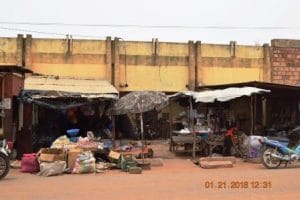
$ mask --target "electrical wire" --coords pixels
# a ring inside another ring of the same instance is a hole
[[[105,39],[106,37],[91,36],[87,35],[75,34],[68,34],[53,32],[38,31],[34,30],[23,29],[7,27],[0,26],[0,29],[12,31],[18,31],[22,32],[35,33],[47,35],[51,35],[62,36],[72,35],[72,37],[79,37],[86,38],[101,39]]]
[[[209,26],[204,25],[202,26],[194,25],[196,26],[190,25],[151,25],[129,24],[91,24],[71,23],[49,22],[18,22],[0,21],[0,24],[13,25],[20,25],[41,26],[67,26],[88,27],[101,27],[122,28],[145,28],[166,29],[226,29],[231,29],[260,30],[285,30],[296,29],[300,29],[300,26],[221,26],[217,25]]]

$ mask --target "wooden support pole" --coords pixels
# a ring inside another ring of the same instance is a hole
[[[251,117],[250,121],[251,119],[251,124],[250,135],[253,135],[254,129],[254,108],[253,104],[254,100],[253,95],[251,95],[250,100],[250,119]]]
[[[173,132],[173,115],[172,106],[172,102],[170,99],[169,108],[169,123],[170,135],[169,133],[170,139],[170,144],[169,151],[173,151],[173,144],[172,140]]]
[[[262,124],[265,128],[267,124],[267,100],[265,96],[262,101]]]
[[[192,97],[191,95],[189,99],[190,107],[190,125],[192,133],[193,139],[193,147],[192,154],[194,160],[196,157],[196,136],[194,122],[193,106],[192,103]]]
[[[117,147],[116,146],[116,141],[115,143],[116,137],[116,128],[115,117],[117,116],[113,115],[112,116],[112,138],[113,148]]]

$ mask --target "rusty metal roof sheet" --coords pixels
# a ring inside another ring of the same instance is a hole
[[[91,79],[71,78],[67,77],[47,76],[30,76],[25,79],[24,84],[24,91],[40,91],[43,93],[38,93],[32,97],[35,98],[41,98],[48,97],[46,98],[67,97],[72,97],[72,96],[88,98],[95,98],[99,97],[110,98],[118,98],[119,94],[115,87],[105,80],[95,79]]]

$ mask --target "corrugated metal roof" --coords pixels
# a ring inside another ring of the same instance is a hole
[[[230,83],[224,84],[206,85],[200,85],[196,88],[200,91],[200,90],[215,89],[224,89],[230,87],[257,87],[259,88],[272,90],[272,91],[276,89],[280,90],[293,91],[299,91],[300,89],[300,85],[290,85],[274,83],[270,82],[256,81],[249,81],[247,82]]]
[[[217,101],[223,102],[227,101],[244,96],[251,96],[252,94],[256,94],[266,92],[270,92],[270,90],[266,90],[258,88],[252,87],[240,87],[242,88],[235,87],[231,87],[229,88],[216,90],[199,92],[195,93],[194,96],[195,102],[202,102],[207,103]]]
[[[217,101],[223,102],[227,101],[244,96],[250,96],[253,94],[268,92],[271,90],[267,90],[254,87],[230,87],[225,89],[211,90],[198,92],[192,91],[186,91],[177,93],[168,97],[173,98],[174,98],[182,96],[192,96],[195,101],[196,102],[211,103]]]
[[[30,76],[25,79],[24,86],[24,90],[31,91],[42,91],[46,92],[49,91],[49,95],[47,95],[48,98],[60,96],[72,96],[74,95],[87,98],[107,97],[109,98],[116,97],[118,98],[119,93],[114,86],[109,83],[109,82],[105,80],[94,79],[90,79],[70,78],[66,77],[44,76]],[[56,91],[55,93],[51,93],[51,91]],[[37,98],[39,97],[34,97]]]

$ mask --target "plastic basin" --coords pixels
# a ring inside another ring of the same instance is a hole
[[[81,129],[69,129],[68,131],[67,129],[67,134],[72,137],[73,137],[77,136],[80,130]]]

